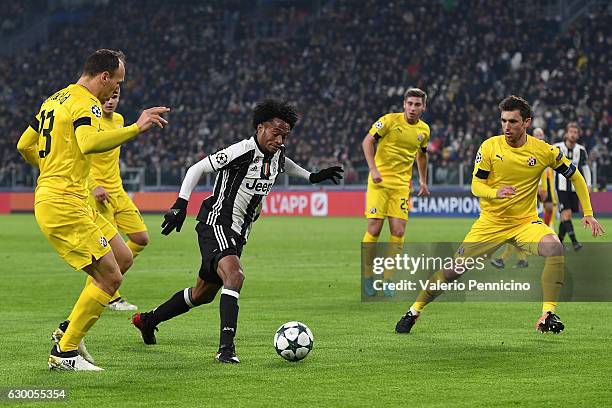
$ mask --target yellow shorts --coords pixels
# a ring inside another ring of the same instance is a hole
[[[98,260],[111,250],[109,242],[117,233],[115,228],[85,201],[74,197],[64,196],[59,198],[42,201],[35,204],[35,216],[39,226],[47,239],[59,255],[71,266],[77,271],[92,263],[92,258]]]
[[[365,216],[369,219],[383,219],[387,217],[397,218],[407,220],[410,207],[410,188],[400,189],[391,189],[380,187],[371,183],[368,186],[366,196],[366,207]]]
[[[116,192],[109,192],[110,199],[101,203],[97,202],[91,193],[89,199],[90,205],[95,208],[110,222],[120,231],[127,234],[147,231],[147,228],[139,211],[127,193],[123,189]]]
[[[480,218],[478,218],[464,239],[459,252],[460,255],[475,257],[493,252],[506,242],[510,242],[522,249],[533,255],[537,255],[540,240],[545,236],[556,233],[539,218],[528,219],[523,222],[514,224],[501,222],[494,222]]]

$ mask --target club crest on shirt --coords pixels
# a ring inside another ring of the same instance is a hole
[[[96,105],[92,105],[91,110],[92,114],[98,118],[100,118],[102,113],[100,107],[99,107]]]
[[[537,159],[533,157],[529,157],[527,161],[528,165],[531,167],[535,166],[537,162],[536,160]]]
[[[222,152],[218,152],[215,156],[215,158],[216,162],[220,165],[224,165],[227,163],[228,159],[228,157],[226,153]]]

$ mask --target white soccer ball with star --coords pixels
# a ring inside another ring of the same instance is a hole
[[[298,361],[303,359],[309,354],[313,347],[314,339],[312,332],[305,324],[296,321],[292,321],[284,324],[277,330],[274,339],[274,346],[278,354],[285,359],[289,361]]]

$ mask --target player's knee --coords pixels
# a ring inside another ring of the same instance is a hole
[[[103,273],[99,279],[103,286],[103,290],[105,290],[111,294],[117,291],[121,285],[123,278],[123,276],[118,267],[117,267]]]
[[[542,238],[538,246],[538,250],[540,255],[545,257],[558,256],[563,256],[565,251],[564,247],[561,243],[556,235],[551,234]]]
[[[382,229],[382,225],[369,225],[367,230],[370,235],[377,237],[380,235]]]
[[[130,236],[130,240],[136,244],[143,247],[148,245],[149,241],[149,237],[147,233],[145,232],[143,233],[139,233],[132,236]]]
[[[120,270],[121,274],[123,274],[132,266],[133,262],[133,256],[131,252],[130,251],[126,251],[126,252],[116,259],[118,265]]]
[[[405,233],[405,226],[401,225],[391,226],[390,231],[391,235],[398,237],[403,237]]]
[[[225,287],[241,288],[243,284],[245,277],[243,273],[240,269],[237,269],[232,271],[226,275],[226,279],[223,281]]]

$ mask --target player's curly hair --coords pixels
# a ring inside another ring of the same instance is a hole
[[[278,118],[284,121],[293,129],[296,123],[299,119],[299,115],[297,111],[296,107],[286,102],[272,99],[266,99],[256,104],[253,113],[253,128],[256,129],[259,124],[266,122],[274,118]]]
[[[518,110],[520,113],[522,119],[525,120],[532,117],[532,112],[531,107],[528,102],[524,99],[518,96],[514,95],[510,95],[502,100],[499,106],[500,111],[513,111]]]

